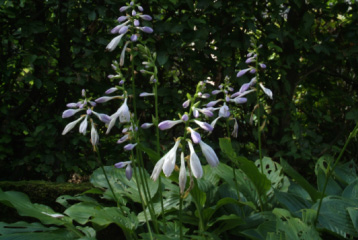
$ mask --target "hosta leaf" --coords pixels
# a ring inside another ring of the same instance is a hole
[[[0,188],[0,202],[8,206],[15,208],[21,216],[25,216],[37,218],[39,220],[44,224],[64,225],[66,223],[72,222],[69,218],[65,216],[60,219],[54,217],[48,216],[52,214],[58,214],[49,207],[45,205],[40,204],[32,203],[26,194],[19,192],[11,191],[3,192]]]
[[[285,173],[295,180],[300,186],[306,190],[314,202],[315,201],[321,196],[319,192],[302,176],[293,168],[288,164],[285,160],[281,159],[280,162],[283,169]]]
[[[350,217],[348,213],[348,208],[357,207],[357,201],[355,200],[346,199],[341,197],[335,196],[328,196],[323,199],[321,208],[318,219],[319,225],[328,230],[336,233],[344,237],[348,234],[351,236],[358,236],[358,234],[354,227]],[[318,207],[318,203],[317,203],[311,207],[316,210]]]
[[[254,163],[243,157],[238,157],[232,148],[231,141],[229,138],[221,138],[219,139],[220,147],[225,154],[233,161],[238,163],[240,167],[241,170],[243,171],[253,184],[259,196],[265,195],[267,191],[271,188],[271,183],[264,174],[260,172]]]

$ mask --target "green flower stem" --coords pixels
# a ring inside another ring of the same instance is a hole
[[[182,222],[182,213],[183,203],[183,199],[180,193],[180,188],[179,191],[179,195],[180,199],[179,206],[179,214],[180,230],[180,240],[184,239],[183,238]]]
[[[140,185],[138,179],[139,181],[139,179],[137,175],[137,169],[135,161],[132,161],[133,167],[134,177],[135,177],[138,190],[138,191],[140,198],[143,210],[143,211],[145,218],[147,227],[149,232],[150,238],[151,239],[153,240],[153,237],[151,228],[149,224],[148,218],[145,207],[144,202],[141,191]],[[132,153],[133,155],[133,151],[132,149]]]
[[[108,178],[108,176],[104,168],[104,166],[99,150],[97,146],[95,146],[95,151],[97,154],[97,159],[100,164],[100,166],[103,172],[107,183],[113,196],[113,197],[117,204],[117,206],[120,210],[122,212],[123,216],[126,216],[125,212],[122,207],[118,200],[118,199],[115,194],[112,186]]]
[[[137,148],[137,156],[140,164],[139,173],[141,181],[142,181],[144,194],[148,209],[151,216],[151,218],[154,224],[154,228],[156,233],[159,233],[159,229],[157,220],[152,202],[149,188],[147,180],[145,177],[144,169],[144,165],[142,156],[142,152]]]
[[[143,210],[145,214],[145,202],[147,206],[151,216],[152,221],[153,221],[156,232],[158,232],[158,225],[154,212],[154,208],[152,204],[148,186],[147,180],[144,176],[144,173],[141,171],[144,171],[144,167],[142,159],[142,155],[140,149],[136,147],[136,158],[133,159],[133,162],[138,161],[138,165],[139,179],[136,173],[135,177],[138,187],[139,192],[140,190],[139,182],[141,181],[142,183],[143,191],[145,199],[144,203],[143,200],[141,193],[140,192],[141,199],[143,206]],[[132,51],[130,56],[131,66],[131,75],[132,89],[133,101],[134,115],[133,128],[135,128],[138,124],[137,118],[136,97],[135,84],[135,80],[134,75],[135,77],[134,60],[134,55]],[[140,142],[139,134],[133,129],[135,141],[139,144]],[[134,48],[133,42],[131,42],[131,52]],[[132,154],[133,156],[133,152],[132,150]]]
[[[323,189],[319,203],[316,216],[314,223],[315,227],[316,226],[321,208],[322,202],[325,195],[326,188],[328,184],[328,181],[335,168],[339,162],[348,145],[351,140],[356,134],[358,130],[358,121],[355,127],[351,132],[342,149],[339,155],[335,161],[332,167],[330,167],[330,163],[327,168],[327,173]]]
[[[155,71],[154,77],[156,80],[154,84],[154,88],[155,106],[155,115],[156,135],[156,151],[159,156],[160,154],[160,140],[158,124],[159,124],[159,116],[158,93],[158,77],[156,73],[156,68]],[[161,176],[159,176],[158,179],[159,190],[159,194],[161,205],[161,213],[163,220],[164,223],[166,223],[165,217],[164,206],[162,190]],[[164,233],[166,230],[166,224],[164,224]]]
[[[260,94],[259,87],[259,73],[258,75],[259,63],[257,58],[256,60],[256,67],[255,65],[256,71],[256,84],[257,88],[256,95],[258,107],[257,112],[257,127],[258,141],[259,153],[259,157],[261,173],[264,174],[264,169],[262,159],[262,151],[261,132],[261,123],[260,119],[261,111]],[[266,198],[265,194],[264,196],[259,195],[260,208],[262,212],[264,209],[264,202],[262,201],[262,197],[264,197],[266,203]],[[257,51],[257,49],[254,50]]]

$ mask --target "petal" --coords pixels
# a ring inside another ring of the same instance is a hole
[[[88,116],[87,114],[85,118],[80,125],[79,130],[79,132],[83,134],[84,136],[86,133],[86,132],[88,124],[87,120]]]
[[[189,140],[188,143],[190,151],[190,165],[192,173],[195,178],[201,178],[203,174],[203,170],[199,159],[197,155],[194,150],[192,143]]]
[[[108,51],[112,51],[116,48],[119,43],[121,39],[124,35],[125,34],[122,34],[112,39],[110,43],[106,46],[106,48]]]
[[[271,99],[273,99],[273,94],[271,90],[265,87],[264,86],[261,82],[260,85],[260,86],[266,95]]]
[[[86,116],[83,116],[78,119],[72,122],[71,122],[68,124],[66,126],[62,133],[62,135],[65,135],[66,134],[75,127],[75,125],[85,117]]]
[[[169,129],[178,124],[184,121],[182,120],[178,120],[174,121],[170,120],[166,120],[158,124],[159,129],[161,130],[165,130]]]
[[[212,167],[216,167],[219,163],[218,157],[217,156],[213,149],[208,145],[202,141],[201,140],[199,144],[202,150],[202,152],[206,159],[210,166],[211,165]]]
[[[129,180],[131,180],[133,174],[133,170],[131,166],[131,164],[128,164],[126,168],[126,172],[125,175],[126,173],[126,178]]]
[[[180,192],[182,195],[185,189],[187,179],[186,175],[186,171],[184,158],[184,154],[185,153],[181,152],[181,164],[179,174],[179,184]]]

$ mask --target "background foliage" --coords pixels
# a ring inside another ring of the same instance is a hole
[[[263,1],[208,1],[151,0],[143,2],[144,10],[154,17],[153,24],[155,32],[152,36],[155,41],[147,43],[157,51],[162,86],[159,90],[163,109],[161,119],[168,119],[181,104],[184,94],[192,89],[198,81],[209,77],[219,85],[227,74],[235,80],[235,70],[242,69],[251,34],[256,33],[262,46],[259,58],[267,64],[265,83],[274,93],[274,100],[268,103],[270,107],[267,119],[268,130],[263,137],[265,154],[276,159],[283,157],[302,173],[309,175],[308,164],[313,174],[316,159],[325,154],[335,155],[339,151],[358,116],[357,92],[358,46],[358,2],[334,0],[327,1],[271,0]],[[18,0],[10,1],[0,0],[0,74],[1,80],[0,97],[0,179],[14,180],[25,179],[46,179],[64,181],[73,173],[87,174],[97,167],[85,136],[74,135],[60,136],[65,123],[60,119],[66,103],[74,101],[82,88],[88,89],[95,96],[100,96],[110,85],[106,76],[111,73],[110,65],[114,55],[103,50],[111,38],[109,31],[115,24],[119,8],[125,1],[103,0],[88,1],[50,0]],[[256,141],[252,126],[248,124],[253,105],[249,104],[235,113],[240,122],[240,132],[238,140],[232,143],[242,155],[256,160]],[[122,157],[113,139],[101,143],[107,164],[118,162]],[[358,156],[357,140],[353,140],[345,156],[346,161]],[[144,89],[148,87],[139,74],[137,86]],[[237,87],[249,79],[236,79]]]

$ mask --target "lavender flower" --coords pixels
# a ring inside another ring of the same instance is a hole
[[[137,144],[137,143],[133,144],[128,144],[123,147],[124,150],[129,151],[133,150]]]
[[[201,137],[199,133],[193,130],[193,129],[189,127],[187,128],[190,133],[191,133],[191,137],[194,143],[197,144],[201,141]]]
[[[205,122],[197,121],[199,120],[194,120],[194,121],[197,125],[206,131],[207,131],[211,132],[213,129],[213,127],[209,124]]]
[[[142,127],[140,128],[147,129],[154,125],[153,123],[144,123],[140,126]]]
[[[158,124],[159,129],[161,130],[165,130],[169,129],[178,124],[183,122],[183,120],[173,120],[175,121],[170,120],[166,120]]]

